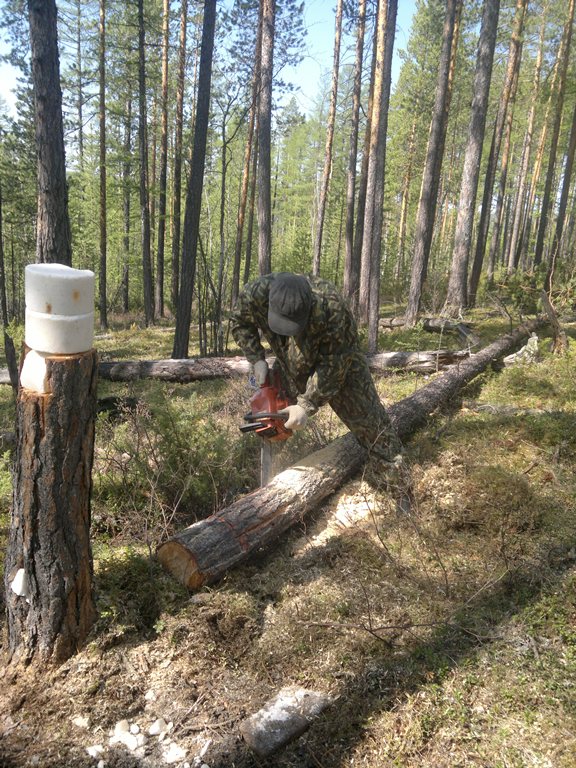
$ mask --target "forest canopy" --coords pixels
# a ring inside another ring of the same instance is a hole
[[[572,169],[576,138],[576,97],[572,33],[575,2],[560,0],[417,1],[405,48],[396,40],[397,0],[338,2],[334,12],[334,61],[317,88],[315,106],[305,115],[286,75],[306,51],[305,3],[297,0],[174,1],[58,0],[57,9],[66,169],[73,266],[93,269],[97,276],[100,326],[108,327],[108,313],[143,319],[148,326],[163,318],[181,318],[200,327],[200,353],[222,353],[227,345],[226,314],[244,282],[269,269],[318,273],[340,286],[369,330],[369,347],[376,351],[379,308],[387,301],[412,324],[421,311],[457,316],[488,297],[505,295],[525,308],[533,308],[542,287],[554,294],[555,301],[573,302],[575,217]],[[7,45],[5,58],[20,70],[15,113],[0,111],[0,170],[3,255],[8,322],[23,320],[23,267],[36,259],[37,185],[34,104],[26,7],[22,0],[6,0],[1,10]],[[391,56],[401,61],[397,78],[391,82]],[[179,356],[187,356],[189,339],[183,337]]]

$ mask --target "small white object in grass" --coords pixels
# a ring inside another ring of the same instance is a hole
[[[145,696],[145,700],[148,701],[156,701],[156,696],[155,692],[151,689],[150,689],[146,692]],[[126,458],[129,458],[128,454]]]
[[[90,757],[94,758],[98,758],[104,751],[104,747],[98,744],[91,746],[87,747],[86,750]]]
[[[162,736],[169,732],[170,728],[169,724],[162,718],[158,718],[149,728],[149,734],[155,736]]]
[[[24,568],[20,568],[17,572],[11,584],[11,588],[14,593],[19,596],[23,597],[27,596],[29,587],[28,582],[27,576]]]
[[[42,394],[50,392],[50,388],[47,376],[46,354],[41,353],[31,349],[26,355],[23,363],[20,375],[20,385],[25,389],[33,391]]]
[[[171,742],[168,746],[168,748],[164,750],[163,754],[163,758],[166,763],[171,764],[178,762],[182,760],[186,757],[186,750],[185,750],[177,744],[175,742]]]
[[[72,723],[78,727],[83,729],[87,729],[90,727],[90,723],[89,718],[85,716],[80,715],[72,718]]]
[[[139,728],[136,724],[138,731],[137,733],[133,732],[134,724],[131,726],[127,720],[120,720],[115,726],[113,734],[109,741],[110,745],[120,743],[127,747],[129,750],[134,751],[145,744],[146,740],[144,734],[139,733]]]

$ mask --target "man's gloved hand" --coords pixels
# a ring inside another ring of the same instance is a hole
[[[255,362],[253,367],[255,380],[257,385],[260,386],[265,385],[268,374],[269,368],[266,360],[259,360]]]
[[[288,418],[284,424],[287,429],[296,430],[303,428],[308,420],[308,416],[305,410],[299,405],[296,404],[277,411],[282,414],[288,414]]]

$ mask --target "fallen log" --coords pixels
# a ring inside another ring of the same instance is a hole
[[[447,332],[455,332],[467,343],[473,346],[477,346],[480,342],[480,339],[467,324],[451,320],[447,318],[442,318],[428,317],[421,320],[422,327],[425,331],[442,333]],[[379,326],[384,329],[395,329],[405,326],[405,318],[401,316],[389,318],[382,318],[379,322]]]
[[[198,381],[203,381],[247,375],[250,367],[248,361],[241,357],[217,357],[176,360],[110,361],[100,361],[98,365],[99,379],[117,382],[126,382],[144,379],[151,379],[182,384]],[[469,355],[468,350],[453,351],[446,349],[429,351],[407,351],[385,352],[367,356],[370,368],[374,372],[382,373],[396,369],[411,372],[428,373],[443,369]],[[8,369],[0,369],[0,384],[11,384]],[[268,361],[271,365],[274,359],[270,357]]]
[[[195,523],[159,545],[157,555],[163,566],[179,581],[191,590],[216,581],[229,569],[268,547],[285,531],[315,508],[358,470],[366,458],[366,454],[352,434],[348,433],[279,474],[267,485],[243,497],[209,517]],[[406,439],[441,406],[450,401],[458,390],[484,370],[493,361],[509,353],[531,332],[543,324],[543,320],[535,320],[506,335],[453,368],[439,375],[427,385],[390,407],[390,416],[401,438]]]
[[[133,361],[100,361],[98,368],[99,378],[114,381],[131,381],[140,379],[149,378],[178,383],[184,383],[230,377],[248,373],[249,369],[249,362],[244,357],[222,358],[199,358]]]
[[[411,372],[432,373],[444,369],[470,356],[469,350],[462,350],[456,351],[445,349],[429,351],[402,351],[378,353],[366,356],[371,371],[381,373],[391,369]]]

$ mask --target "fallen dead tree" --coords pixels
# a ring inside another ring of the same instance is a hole
[[[100,379],[117,382],[125,382],[146,379],[153,379],[175,383],[187,383],[246,375],[249,371],[249,364],[244,357],[226,357],[152,360],[100,361],[98,365],[98,375]],[[395,369],[426,373],[441,370],[469,355],[468,350],[454,351],[446,349],[408,352],[403,351],[379,353],[367,357],[371,370],[379,372]],[[11,384],[8,369],[0,369],[0,384]],[[271,363],[273,358],[268,358]]]
[[[99,378],[114,381],[131,381],[148,378],[178,383],[184,383],[221,378],[225,378],[248,373],[249,365],[244,357],[221,358],[204,358],[174,359],[143,361],[100,361],[98,368]]]
[[[157,550],[157,556],[164,567],[179,581],[192,590],[217,580],[228,570],[268,547],[285,531],[315,508],[358,470],[367,456],[352,434],[348,433],[278,475],[267,485],[245,496],[211,516],[188,527],[160,545]],[[494,361],[509,353],[542,324],[543,320],[535,320],[502,337],[465,361],[440,375],[410,396],[390,407],[389,412],[401,438],[406,439],[440,407],[451,400],[458,391]]]
[[[468,325],[462,322],[458,322],[445,318],[438,318],[430,317],[421,319],[422,328],[427,331],[436,333],[455,332],[461,337],[463,341],[472,346],[477,346],[480,342],[479,338]],[[379,326],[384,329],[395,329],[405,326],[405,318],[401,316],[389,318],[382,318],[379,322]]]

